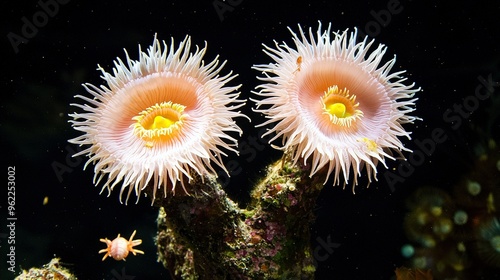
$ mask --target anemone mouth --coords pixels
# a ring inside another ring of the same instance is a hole
[[[379,127],[382,119],[390,119],[391,107],[391,101],[387,94],[386,88],[372,75],[361,67],[351,62],[331,59],[323,59],[302,67],[301,74],[297,78],[297,95],[298,107],[308,109],[299,109],[306,118],[313,120],[323,134],[332,137],[341,131],[362,135],[366,131],[371,130],[374,126]],[[327,105],[342,103],[348,115],[342,118],[324,112]]]
[[[169,101],[170,102],[163,102],[160,104],[156,103],[156,104],[139,113],[139,116],[131,118],[137,122],[133,124],[134,134],[140,138],[145,142],[145,146],[151,148],[158,144],[168,143],[177,138],[178,134],[181,130],[183,125],[183,121],[187,116],[184,112],[185,106]]]
[[[356,95],[350,95],[348,89],[339,90],[337,85],[328,88],[324,95],[320,98],[320,102],[323,108],[323,114],[327,116],[330,120],[332,124],[342,127],[349,127],[359,119],[361,119],[363,115],[362,111],[358,109],[359,103],[356,103]]]

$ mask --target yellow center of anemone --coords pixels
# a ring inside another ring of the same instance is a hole
[[[349,114],[346,111],[346,106],[342,103],[334,103],[332,104],[331,104],[326,107],[326,111],[331,115],[335,115],[338,118],[342,118],[347,117],[345,113]]]
[[[341,126],[351,127],[353,121],[355,121],[363,116],[363,112],[356,108],[360,105],[356,101],[356,95],[350,95],[348,90],[345,87],[343,90],[339,90],[337,85],[328,88],[325,92],[320,101],[322,105],[323,109],[323,113],[328,115],[332,123]]]
[[[166,128],[170,127],[173,124],[178,120],[173,120],[163,116],[159,115],[154,117],[154,121],[153,122],[148,129],[150,130]]]
[[[132,125],[134,130],[134,134],[140,138],[145,142],[145,147],[152,148],[155,144],[168,142],[172,140],[179,132],[183,124],[183,119],[188,115],[184,113],[185,106],[170,101],[154,105],[142,111],[136,116],[131,119],[136,122]]]

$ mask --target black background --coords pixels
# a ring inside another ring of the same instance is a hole
[[[2,3],[1,48],[2,52],[0,123],[2,147],[2,180],[6,186],[7,166],[16,166],[16,269],[46,264],[53,256],[59,257],[82,279],[117,279],[122,270],[136,279],[169,279],[168,273],[156,260],[156,249],[154,245],[156,211],[146,199],[126,206],[119,203],[117,190],[108,197],[92,184],[93,166],[82,172],[84,158],[68,159],[76,147],[66,142],[79,134],[68,125],[68,114],[76,110],[68,105],[75,101],[74,94],[87,94],[80,83],[101,84],[100,72],[95,71],[98,63],[109,72],[116,57],[124,58],[124,47],[133,59],[138,59],[138,44],[144,50],[151,44],[154,34],[169,43],[171,36],[178,42],[188,34],[196,45],[208,44],[207,61],[219,54],[222,60],[228,60],[225,71],[232,70],[239,75],[232,84],[242,84],[242,97],[249,98],[257,83],[256,71],[249,69],[254,64],[269,63],[270,59],[262,52],[262,43],[272,45],[274,40],[292,43],[287,26],[297,31],[297,24],[316,30],[319,20],[325,26],[331,21],[333,31],[356,27],[388,46],[386,60],[397,54],[396,70],[405,69],[410,82],[414,82],[424,90],[419,93],[416,114],[424,120],[406,128],[412,131],[414,139],[428,138],[434,128],[443,128],[449,137],[404,181],[391,190],[383,176],[385,169],[379,165],[379,180],[367,189],[361,183],[354,196],[349,188],[326,186],[318,201],[316,222],[312,227],[312,247],[319,246],[318,239],[330,240],[341,245],[325,260],[318,263],[317,279],[392,279],[395,268],[406,264],[400,253],[401,246],[407,242],[401,225],[406,209],[404,201],[413,190],[425,184],[448,189],[470,168],[476,144],[484,139],[470,131],[470,122],[480,124],[489,117],[485,108],[492,103],[488,100],[482,101],[475,113],[456,130],[443,120],[443,113],[474,93],[478,77],[492,75],[496,81],[500,80],[500,25],[498,21],[500,3],[496,1],[453,1],[430,4],[419,1],[399,1],[401,12],[391,15],[384,26],[376,23],[374,14],[387,9],[388,1],[225,1],[236,5],[220,17],[211,1],[71,1],[59,7],[59,11],[37,30],[27,43],[19,45],[17,54],[8,38],[9,33],[22,34],[23,16],[32,22],[33,16],[41,9],[34,0]],[[257,181],[265,165],[281,155],[267,146],[253,159],[232,155],[227,160],[236,160],[242,171],[233,175],[226,189],[234,199],[243,203],[247,200],[251,184]],[[128,237],[135,228],[143,242],[144,256],[129,257],[126,262],[101,261],[102,256],[97,253],[105,245],[98,238],[114,238],[118,232]],[[252,124],[243,119],[237,120],[245,132],[240,141],[248,141],[260,132],[253,126],[262,121],[262,117],[250,111],[253,104],[249,101],[243,111],[252,118]],[[1,279],[10,279],[14,276],[6,270],[6,239],[1,238]],[[59,180],[53,168],[54,164],[68,168]],[[6,199],[1,199],[2,224],[6,213]],[[409,148],[415,148],[414,142],[404,140]],[[50,199],[47,205],[41,204],[46,196]],[[0,231],[5,238],[6,227],[2,227]],[[390,162],[389,167],[395,167],[398,163]]]

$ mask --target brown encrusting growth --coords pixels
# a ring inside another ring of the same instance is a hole
[[[309,177],[307,168],[300,166],[292,166],[288,158],[276,162],[268,167],[267,176],[257,185],[252,193],[252,199],[247,209],[242,209],[226,195],[219,184],[214,179],[196,177],[190,184],[191,196],[167,196],[166,200],[157,198],[156,204],[161,206],[158,222],[158,233],[157,240],[159,259],[175,279],[283,279],[313,279],[315,270],[310,244],[310,236],[309,227],[314,220],[313,209],[323,184],[324,176]]]
[[[40,268],[31,268],[28,270],[23,270],[20,275],[19,275],[14,279],[17,280],[53,279],[56,280],[77,280],[77,277],[72,274],[69,270],[62,265],[59,258],[53,258],[49,263],[44,265]]]

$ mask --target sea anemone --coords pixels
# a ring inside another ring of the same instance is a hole
[[[492,217],[486,219],[480,223],[476,230],[476,252],[481,259],[487,264],[494,267],[500,268],[500,223],[498,217]]]
[[[70,114],[73,128],[85,133],[69,141],[70,143],[90,146],[73,156],[86,155],[90,156],[84,168],[90,163],[95,163],[94,172],[94,184],[98,184],[107,174],[107,179],[102,188],[108,190],[108,196],[117,184],[121,181],[120,203],[124,192],[128,189],[127,200],[134,189],[138,200],[142,190],[150,184],[153,189],[153,201],[157,190],[163,187],[165,197],[168,189],[175,194],[175,184],[179,181],[187,194],[183,179],[190,179],[193,171],[201,175],[217,175],[211,163],[215,163],[227,172],[222,161],[222,155],[226,156],[224,149],[236,152],[237,140],[227,133],[243,133],[233,119],[244,115],[234,110],[244,105],[244,100],[238,100],[240,86],[225,86],[236,76],[231,73],[223,76],[218,76],[225,63],[219,64],[218,57],[206,65],[202,59],[206,51],[206,45],[191,52],[191,40],[188,35],[175,49],[173,39],[169,48],[163,41],[163,48],[155,36],[154,41],[146,53],[139,48],[139,60],[131,60],[125,49],[126,63],[117,57],[112,74],[98,66],[107,85],[98,87],[88,83],[83,85],[93,98],[76,95],[87,104],[72,104],[86,112]]]
[[[387,47],[380,45],[372,52],[368,52],[374,41],[368,42],[366,37],[362,42],[356,43],[357,31],[331,33],[331,23],[326,31],[322,31],[320,21],[318,30],[315,34],[310,30],[307,38],[299,24],[299,36],[289,28],[292,34],[295,47],[275,42],[275,49],[264,45],[264,52],[273,59],[275,63],[254,65],[253,69],[263,72],[263,76],[258,78],[265,83],[257,86],[255,94],[262,98],[256,101],[256,111],[264,114],[268,119],[259,126],[273,125],[265,135],[273,135],[271,142],[282,136],[282,149],[291,154],[295,164],[301,157],[305,164],[310,164],[310,177],[328,164],[325,183],[333,172],[335,186],[340,183],[340,173],[344,178],[344,186],[349,180],[351,166],[354,174],[353,192],[362,170],[366,166],[369,182],[376,177],[376,167],[379,161],[386,167],[385,158],[395,159],[392,155],[392,151],[397,151],[402,158],[402,151],[409,151],[398,138],[403,136],[410,139],[409,133],[401,125],[414,122],[417,118],[406,114],[413,112],[416,98],[411,99],[419,89],[402,83],[407,79],[400,76],[406,71],[390,72],[395,63],[395,57],[380,66]]]

